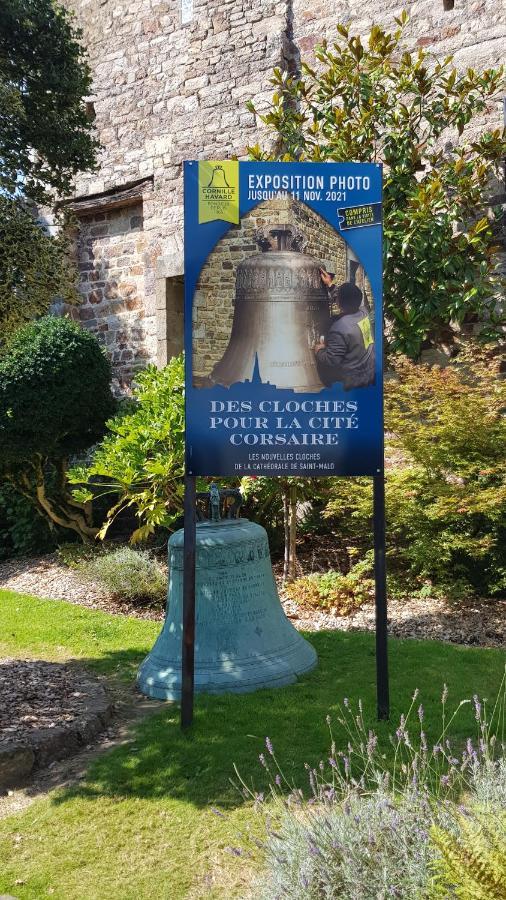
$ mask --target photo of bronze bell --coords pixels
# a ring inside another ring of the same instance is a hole
[[[319,262],[303,252],[304,238],[298,229],[289,225],[280,225],[256,233],[255,238],[262,252],[243,260],[237,265],[233,323],[229,344],[220,362],[216,364],[210,377],[211,382],[228,387],[234,383],[251,380],[257,359],[260,380],[278,388],[292,389],[299,392],[318,392],[324,387],[318,375],[313,347],[328,330],[330,315],[329,299],[321,280]]]

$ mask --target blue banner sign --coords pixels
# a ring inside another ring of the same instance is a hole
[[[186,472],[191,475],[302,475],[314,477],[332,475],[376,475],[383,467],[383,425],[381,165],[370,163],[267,163],[205,160],[185,162],[185,298]]]

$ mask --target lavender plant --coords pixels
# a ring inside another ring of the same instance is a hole
[[[346,698],[339,709],[338,721],[348,736],[346,749],[338,749],[333,735],[331,718],[327,718],[330,734],[330,753],[316,768],[307,766],[308,789],[306,793],[288,781],[268,737],[259,761],[270,776],[270,789],[266,796],[254,792],[239,775],[243,796],[253,800],[265,819],[266,836],[261,846],[265,866],[252,892],[256,900],[359,900],[385,900],[396,897],[411,900],[432,896],[441,850],[433,835],[442,834],[456,835],[467,817],[486,810],[488,817],[504,815],[506,792],[506,766],[504,751],[505,678],[490,715],[485,701],[473,696],[448,713],[448,692],[445,685],[441,698],[442,720],[441,733],[436,743],[429,744],[426,734],[424,709],[415,690],[408,713],[402,715],[392,740],[390,764],[379,747],[376,734],[366,728],[360,700],[356,709]],[[463,706],[472,704],[477,734],[458,749],[452,746],[451,729]]]

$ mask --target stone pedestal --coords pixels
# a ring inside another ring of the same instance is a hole
[[[195,691],[213,693],[253,691],[265,687],[276,687],[293,683],[298,676],[312,669],[317,663],[316,651],[294,628],[284,614],[273,577],[267,535],[262,527],[245,519],[229,519],[216,522],[205,522],[197,524],[196,590]],[[152,650],[141,665],[138,676],[138,686],[144,694],[158,699],[179,700],[181,692],[183,529],[169,539],[169,569],[170,573],[167,615],[163,628]]]

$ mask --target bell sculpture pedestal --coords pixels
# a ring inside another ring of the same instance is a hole
[[[295,682],[298,676],[312,669],[317,663],[316,651],[296,630],[285,616],[279,599],[273,575],[266,531],[259,525],[243,518],[201,522],[197,523],[196,575],[195,691],[208,693],[247,692],[262,688],[283,686]],[[152,650],[141,665],[138,675],[138,687],[148,697],[178,701],[181,696],[182,611],[183,581],[183,545],[184,533],[182,529],[171,536],[169,543],[169,585],[167,615],[163,628]]]

